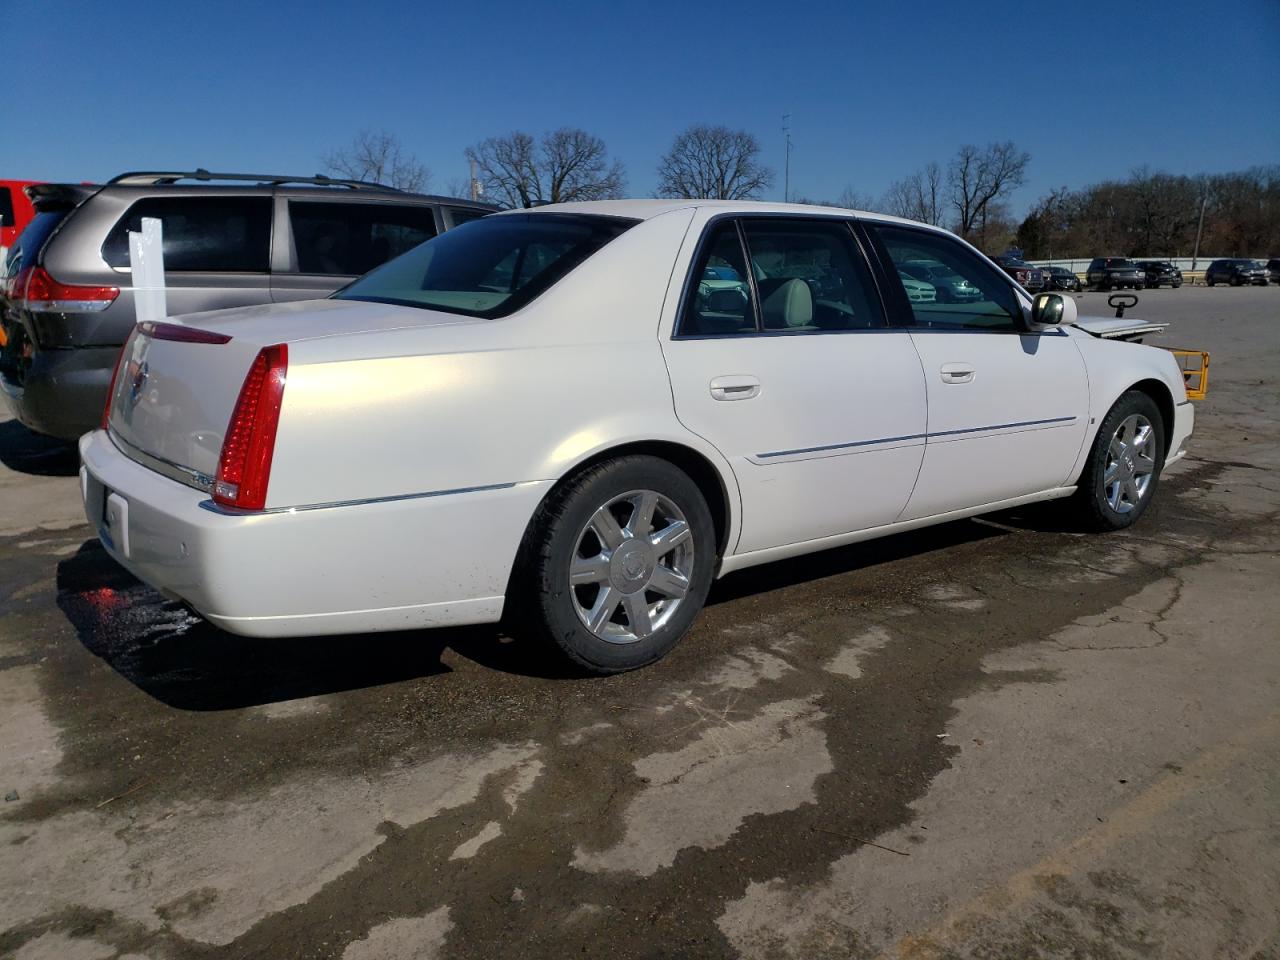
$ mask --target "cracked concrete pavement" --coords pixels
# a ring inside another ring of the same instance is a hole
[[[117,960],[195,958],[743,957],[747,958],[1280,957],[1280,529],[1280,289],[1187,289],[1143,293],[1140,315],[1176,323],[1169,340],[1214,351],[1210,399],[1200,406],[1191,459],[1169,470],[1152,511],[1130,532],[1097,538],[1063,531],[1043,508],[963,522],[744,572],[720,583],[693,632],[666,661],[639,673],[596,681],[559,677],[536,650],[493,629],[261,642],[221,634],[130,578],[104,555],[79,517],[73,457],[4,421],[0,430],[0,789],[18,798],[0,805],[0,957]]]

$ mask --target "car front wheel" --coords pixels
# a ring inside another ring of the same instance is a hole
[[[641,667],[663,657],[687,631],[706,600],[716,560],[716,536],[710,510],[701,491],[688,475],[667,461],[650,456],[627,456],[600,463],[568,481],[548,499],[531,525],[521,556],[519,575],[524,598],[514,606],[533,628],[577,668],[593,674],[611,674]]]
[[[1124,529],[1137,521],[1146,510],[1156,491],[1164,461],[1164,423],[1158,407],[1147,394],[1132,389],[1121,396],[1104,419],[1096,435],[1076,492],[1070,504],[1078,520],[1087,528],[1104,531]]]

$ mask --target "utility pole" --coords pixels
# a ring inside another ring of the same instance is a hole
[[[474,201],[478,201],[483,192],[483,188],[476,175],[476,163],[474,159],[469,159],[470,183],[470,198]]]
[[[1191,271],[1197,270],[1198,254],[1200,246],[1205,210],[1207,203],[1207,190],[1203,193],[1196,238],[1193,253],[1193,261],[1191,267]]]
[[[790,157],[792,149],[792,143],[790,129],[790,114],[784,114],[782,117],[782,128],[784,135],[785,148],[784,171],[784,202],[789,202],[789,173]]]

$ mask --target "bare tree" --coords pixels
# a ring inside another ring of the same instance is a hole
[[[484,185],[486,199],[511,207],[529,208],[538,204],[616,198],[625,189],[625,172],[621,162],[609,161],[603,140],[577,128],[562,128],[545,134],[538,143],[528,133],[516,132],[504,137],[492,137],[466,150],[466,156],[477,165],[477,177]]]
[[[882,204],[889,213],[906,218],[941,226],[943,218],[943,195],[944,183],[942,169],[938,163],[931,162],[924,167],[903,179],[893,182],[886,193]]]
[[[731,130],[725,126],[694,125],[679,133],[658,167],[659,182],[656,194],[661,197],[701,199],[747,199],[756,198],[773,183],[773,172],[758,162],[760,146],[755,136],[744,130]]]
[[[848,209],[871,211],[878,210],[880,206],[871,195],[858,191],[851,185],[846,185],[835,202],[835,206]]]
[[[430,182],[430,171],[412,156],[406,153],[397,138],[387,133],[364,130],[357,134],[347,146],[331,152],[321,161],[327,174],[350,179],[371,181],[413,192],[423,192]]]
[[[969,237],[976,227],[985,224],[991,207],[1013,190],[1024,183],[1026,170],[1030,160],[1029,153],[1019,150],[1011,140],[1000,143],[992,143],[983,148],[972,145],[963,145],[951,162],[948,172],[951,200],[958,216],[957,225],[962,236]]]

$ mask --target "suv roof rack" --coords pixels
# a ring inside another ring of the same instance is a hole
[[[202,167],[193,171],[137,171],[123,173],[111,179],[108,184],[131,185],[148,185],[171,184],[181,180],[254,182],[263,185],[305,184],[391,192],[402,192],[397,188],[380,183],[351,179],[333,178],[320,174],[312,176],[300,176],[210,172]]]

